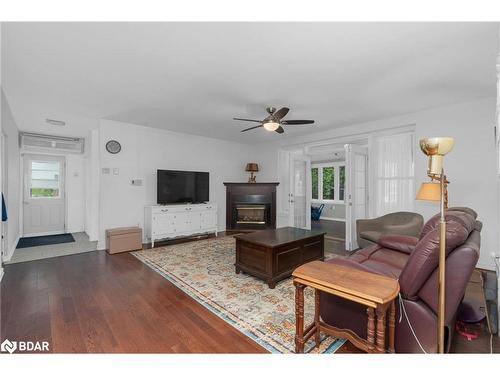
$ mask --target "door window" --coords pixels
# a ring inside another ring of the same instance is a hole
[[[311,196],[312,200],[318,203],[344,203],[345,177],[345,162],[334,162],[330,163],[314,164],[311,169],[312,183],[312,192]]]
[[[31,161],[30,189],[30,198],[60,198],[60,161]]]

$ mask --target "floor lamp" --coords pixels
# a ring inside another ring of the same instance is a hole
[[[417,199],[439,201],[440,203],[439,262],[438,268],[439,272],[438,295],[438,329],[437,333],[438,343],[438,353],[444,353],[444,338],[445,304],[445,280],[446,272],[445,268],[446,254],[446,233],[445,210],[445,196],[446,186],[448,182],[444,173],[443,162],[443,157],[452,150],[454,143],[454,139],[446,137],[437,137],[433,138],[425,138],[420,140],[420,147],[423,153],[429,157],[427,173],[431,180],[436,180],[440,183],[429,182],[431,183],[423,183],[417,194]]]

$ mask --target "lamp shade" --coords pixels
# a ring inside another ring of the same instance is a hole
[[[256,163],[248,163],[245,170],[248,172],[258,172],[259,170],[258,164]]]
[[[418,192],[417,191],[416,199],[418,200],[431,201],[440,201],[441,199],[441,187],[439,183],[436,183],[428,182],[426,183],[422,183]]]

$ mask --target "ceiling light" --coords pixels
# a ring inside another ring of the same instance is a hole
[[[280,124],[279,123],[272,120],[269,121],[264,123],[263,122],[263,126],[266,130],[270,131],[274,131],[279,128]]]

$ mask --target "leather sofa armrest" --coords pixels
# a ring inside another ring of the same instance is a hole
[[[415,247],[418,242],[418,238],[412,236],[398,235],[382,235],[378,241],[378,245],[382,247],[397,251],[408,254],[411,254],[415,248]]]

